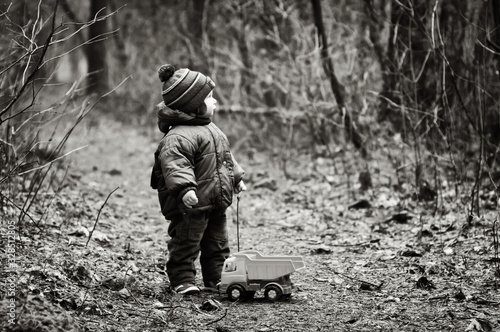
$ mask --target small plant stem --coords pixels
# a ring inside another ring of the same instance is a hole
[[[87,241],[85,247],[87,247],[90,240],[96,227],[102,210],[106,204],[111,195],[117,190],[120,188],[118,187],[109,193],[106,199],[99,210],[96,220],[94,224],[93,228],[90,233]]]

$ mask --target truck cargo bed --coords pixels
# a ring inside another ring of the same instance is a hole
[[[247,274],[249,280],[264,280],[275,279],[288,274],[305,267],[305,264],[301,256],[264,256],[256,251],[245,251],[234,254],[235,257],[244,258],[246,262]]]

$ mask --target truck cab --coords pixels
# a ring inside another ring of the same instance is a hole
[[[221,283],[228,283],[241,282],[246,283],[247,279],[246,267],[243,260],[239,259],[234,256],[230,256],[232,257],[227,258],[224,264],[222,274]]]

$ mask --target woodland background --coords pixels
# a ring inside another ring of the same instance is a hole
[[[280,174],[281,181],[304,181],[304,166],[316,175],[318,189],[327,182],[354,201],[354,208],[370,208],[369,200],[362,199],[382,187],[412,202],[435,218],[457,210],[465,228],[481,221],[485,228],[487,253],[493,257],[493,280],[500,278],[498,226],[500,135],[500,6],[497,1],[409,0],[322,0],[205,0],[179,1],[55,0],[19,1],[0,3],[0,199],[3,251],[8,254],[8,225],[15,224],[18,255],[32,255],[22,242],[48,231],[52,218],[62,210],[58,201],[68,188],[78,191],[81,178],[72,168],[71,158],[86,149],[77,143],[88,128],[111,128],[122,136],[133,132],[154,142],[157,137],[154,107],[161,99],[157,68],[165,62],[205,73],[216,82],[217,113],[214,120],[229,137],[234,150],[249,166],[266,159]],[[261,168],[248,173],[251,188],[275,191],[281,184],[269,178]],[[95,219],[94,229],[87,235],[90,239],[103,209],[114,190],[99,194],[105,200]],[[392,220],[411,220],[406,211]],[[64,220],[77,220],[83,216],[75,212]],[[97,138],[91,144],[110,144]],[[114,160],[117,166],[131,161]],[[298,198],[288,197],[288,202],[297,202]],[[6,301],[8,289],[1,292]]]
[[[150,125],[153,107],[158,101],[159,82],[156,68],[167,62],[207,73],[216,80],[221,126],[231,122],[226,131],[237,144],[281,154],[285,161],[294,152],[335,156],[335,149],[359,149],[361,165],[371,158],[369,150],[384,154],[397,172],[409,176],[408,182],[418,187],[427,181],[436,190],[445,179],[455,185],[472,180],[470,211],[479,214],[477,199],[484,178],[490,186],[498,179],[497,162],[500,142],[498,100],[499,87],[498,56],[500,14],[495,1],[468,1],[464,3],[449,1],[343,1],[335,3],[303,0],[291,1],[71,1],[3,2],[1,43],[3,51],[1,78],[2,184],[8,183],[18,174],[43,164],[63,153],[64,141],[46,143],[37,138],[42,128],[48,128],[61,117],[73,112],[82,118],[94,108],[128,122]],[[401,138],[399,151],[384,151],[384,143],[395,138]],[[83,99],[93,106],[73,105]],[[28,177],[39,177],[39,172],[29,172]]]

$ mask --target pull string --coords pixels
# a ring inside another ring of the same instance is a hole
[[[236,214],[237,236],[237,247],[238,253],[240,250],[240,244],[239,227],[239,204],[241,195],[239,194],[236,195],[237,199]]]

